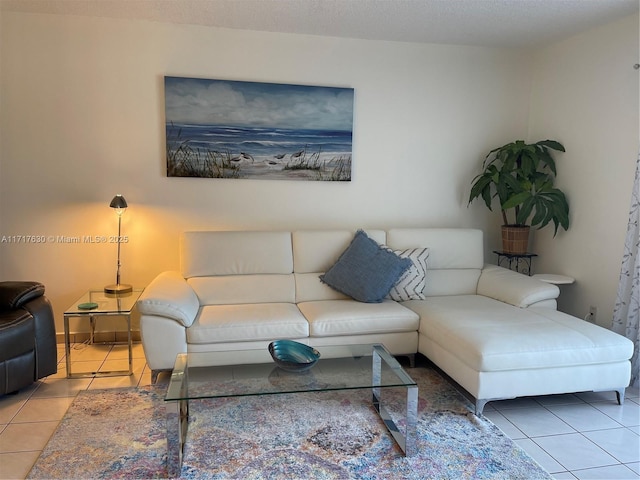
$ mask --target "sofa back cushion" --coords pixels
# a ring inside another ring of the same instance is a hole
[[[426,296],[445,295],[475,294],[479,277],[484,264],[483,234],[481,230],[458,228],[412,228],[387,230],[387,245],[396,250],[420,247],[429,247],[429,257],[427,264],[426,286],[424,292]]]
[[[295,298],[295,282],[293,276],[293,258],[290,232],[212,231],[185,232],[182,236],[180,250],[181,272],[198,296],[201,305],[283,302],[293,302]]]
[[[319,281],[319,276],[332,266],[351,242],[356,230],[307,230],[291,232],[281,231],[256,232],[246,231],[203,231],[185,232],[181,238],[181,273],[195,290],[201,305],[311,301],[349,298]],[[442,295],[475,294],[480,273],[484,263],[482,230],[451,228],[399,228],[388,230],[366,230],[367,234],[376,241],[395,250],[419,247],[429,247],[429,255],[425,292],[427,296]]]
[[[204,277],[194,277],[187,279],[187,283],[192,287],[198,297],[200,305],[254,304],[261,303],[295,303],[295,282],[293,274],[286,275],[282,274],[276,275],[260,274],[258,275],[231,275]]]
[[[354,238],[356,230],[348,230],[315,230],[293,231],[292,236],[295,278],[296,282],[296,301],[301,302],[319,300],[328,300],[349,298],[321,282],[319,276],[327,271],[338,259]],[[381,230],[366,230],[367,235],[382,245],[386,242],[386,233]]]
[[[293,270],[293,262],[291,238],[290,232],[208,231],[184,232],[181,241],[181,272],[185,278],[222,275],[264,274],[291,274]]]

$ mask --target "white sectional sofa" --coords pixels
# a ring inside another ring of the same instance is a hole
[[[184,233],[181,239],[181,271],[163,272],[151,282],[138,301],[143,348],[155,382],[158,372],[172,369],[177,353],[264,350],[273,339],[290,338],[313,346],[382,343],[395,355],[424,354],[476,399],[476,411],[480,414],[487,401],[522,396],[588,391],[615,391],[621,404],[629,381],[633,342],[615,333],[556,310],[557,287],[494,265],[484,265],[482,231],[473,229],[405,228],[365,232],[375,241],[397,251],[414,248],[429,248],[423,299],[372,303],[359,302],[322,283],[319,277],[333,266],[354,237],[354,230],[263,231],[201,231]]]

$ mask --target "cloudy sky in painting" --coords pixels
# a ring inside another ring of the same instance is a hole
[[[284,128],[300,128],[326,130],[352,130],[353,116],[353,89],[294,85],[169,77],[165,77],[165,100],[166,122],[179,123]]]

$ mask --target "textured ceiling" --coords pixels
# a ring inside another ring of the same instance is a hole
[[[639,0],[0,0],[0,10],[38,13],[65,14],[148,20],[152,21],[213,26],[240,29],[378,40],[506,47],[537,47],[556,41],[638,11]]]

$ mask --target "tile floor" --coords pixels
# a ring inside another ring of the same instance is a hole
[[[615,480],[640,479],[640,397],[638,388],[627,388],[625,402],[619,407],[614,392],[586,393],[520,398],[520,399],[490,402],[483,413],[557,479],[566,480],[600,479]]]
[[[64,346],[58,344],[58,373],[34,384],[15,395],[0,396],[0,479],[21,479],[26,477],[33,464],[46,444],[78,392],[82,390],[147,385],[151,383],[150,372],[147,367],[141,344],[134,344],[133,353],[133,376],[125,376],[96,378],[66,379],[66,364]],[[93,345],[75,344],[71,352],[72,364],[72,372],[122,370],[128,369],[128,354],[126,345]]]
[[[617,406],[614,392],[547,396],[489,403],[485,408],[485,415],[558,479],[640,479],[640,397],[638,389],[629,388],[624,406]],[[58,373],[14,395],[0,397],[0,479],[24,479],[79,390],[143,385],[150,384],[150,372],[147,367],[141,345],[137,343],[134,347],[134,375],[106,378],[66,379],[64,348],[59,346],[59,368]],[[76,345],[72,351],[73,371],[126,369],[127,357],[126,346]]]

